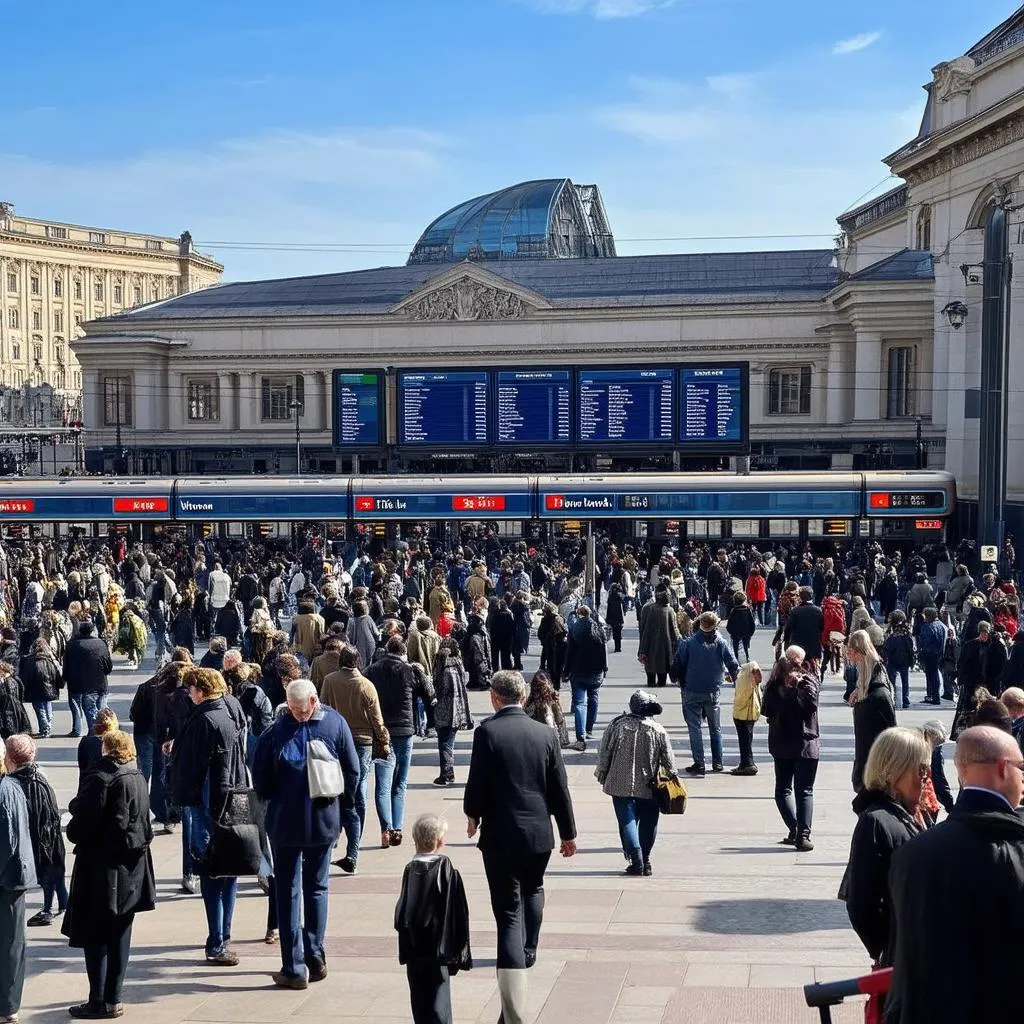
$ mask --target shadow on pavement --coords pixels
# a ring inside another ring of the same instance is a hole
[[[837,900],[794,899],[761,899],[713,900],[696,905],[694,925],[695,931],[714,934],[745,935],[799,934],[807,932],[826,930],[850,930],[845,904]]]

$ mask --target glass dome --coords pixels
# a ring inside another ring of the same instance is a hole
[[[567,178],[524,182],[462,203],[443,214],[428,226],[416,244],[407,264],[458,262],[464,260],[534,259],[615,256],[614,242],[598,189],[593,185],[577,186]]]

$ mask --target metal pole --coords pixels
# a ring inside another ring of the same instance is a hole
[[[916,416],[916,442],[915,446],[916,464],[916,468],[919,470],[926,468],[925,453],[922,437],[922,417]]]
[[[301,450],[300,417],[300,407],[297,403],[295,407],[296,463],[296,473],[301,475]]]
[[[587,525],[586,550],[585,579],[585,587],[586,595],[590,600],[590,605],[594,608],[596,597],[596,546],[593,531],[593,522],[588,520]]]
[[[119,474],[122,455],[121,456],[122,447],[120,388],[120,378],[115,376],[115,399],[116,421],[116,438],[115,440],[116,448],[114,470],[115,475]]]

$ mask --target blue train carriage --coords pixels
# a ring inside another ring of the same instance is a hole
[[[922,547],[949,539],[956,515],[956,487],[953,475],[943,471],[920,471],[898,472],[864,472],[864,519],[872,536],[895,541],[911,541],[917,546]]]

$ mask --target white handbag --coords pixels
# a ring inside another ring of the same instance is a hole
[[[344,781],[340,763],[322,740],[312,739],[307,743],[307,775],[310,799],[334,799],[344,794]]]

